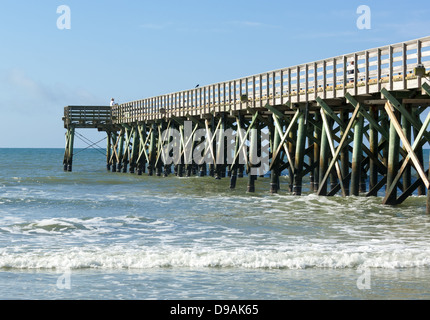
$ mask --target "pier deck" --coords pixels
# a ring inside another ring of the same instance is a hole
[[[183,91],[125,103],[112,107],[65,107],[64,123],[67,130],[64,169],[71,171],[73,158],[73,138],[75,128],[95,128],[108,134],[107,168],[112,171],[135,172],[142,175],[147,169],[149,174],[170,175],[172,163],[164,163],[166,140],[162,132],[180,132],[180,161],[174,163],[175,175],[190,175],[198,170],[200,175],[210,174],[220,179],[228,174],[231,178],[231,188],[235,187],[236,177],[248,173],[248,190],[252,193],[257,175],[250,170],[257,165],[251,161],[251,154],[256,152],[262,157],[263,149],[259,135],[263,131],[268,131],[268,158],[272,192],[279,191],[279,174],[286,169],[291,181],[290,192],[301,195],[303,176],[310,175],[311,189],[320,195],[334,195],[340,192],[343,196],[363,194],[374,197],[385,187],[384,204],[400,204],[415,192],[423,196],[430,187],[428,172],[424,171],[423,147],[430,142],[428,107],[430,103],[430,87],[428,77],[421,71],[430,69],[430,36],[419,39],[331,58]],[[185,135],[190,125],[193,134],[201,128],[208,133],[198,141],[206,141],[206,147],[202,154],[213,161],[203,164],[195,162],[192,156],[198,142]],[[228,152],[220,141],[224,141],[225,133],[229,128],[236,133],[232,161],[227,162]],[[417,180],[412,176],[412,167],[417,173]]]

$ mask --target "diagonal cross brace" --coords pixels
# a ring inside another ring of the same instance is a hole
[[[371,117],[368,113],[361,109],[360,108],[360,113],[379,133],[387,140],[389,140],[389,135],[387,131],[377,123],[377,121]],[[358,105],[358,101],[347,92],[345,95],[345,97],[349,102],[349,103],[355,107]]]
[[[326,111],[329,116],[339,124],[340,128],[344,128],[346,127],[344,123],[321,98],[317,97],[318,104]],[[376,158],[366,145],[363,142],[362,147],[363,151],[370,157],[377,162],[378,167],[382,168],[386,167],[378,160],[380,159]],[[345,130],[345,134],[351,136],[352,140],[354,138],[352,133],[350,130],[349,132]],[[361,107],[360,109],[360,113],[366,118],[366,114],[367,114]],[[351,104],[355,107],[357,107],[358,103],[353,99]],[[402,155],[406,154],[402,148],[400,151]],[[386,131],[383,128],[381,134]]]
[[[411,116],[402,103],[401,103],[390,93],[384,87],[381,91],[381,92],[394,108],[398,110],[412,125],[416,130],[420,130],[420,129],[422,125],[421,125],[419,120]],[[430,132],[424,132],[424,135],[426,139],[430,142]],[[430,91],[428,87],[429,86],[423,86],[423,89],[429,91],[428,93],[430,93]]]
[[[255,123],[258,118],[259,114],[257,111],[253,116],[253,117],[246,133],[244,137],[243,138],[240,126],[240,122],[238,118],[237,120],[238,124],[238,130],[240,138],[241,143],[237,152],[238,153],[236,153],[231,165],[235,165],[236,161],[238,156],[241,151],[242,150],[250,131],[253,127]],[[247,158],[245,155],[245,159]]]
[[[276,158],[281,150],[281,148],[284,148],[284,150],[287,156],[289,163],[293,163],[292,160],[291,156],[286,145],[285,146],[285,141],[286,139],[293,127],[296,122],[299,115],[299,111],[298,110],[292,119],[285,133],[282,132],[282,129],[279,122],[279,117],[277,114],[273,114],[273,117],[275,125],[275,130],[277,130],[278,134],[282,137],[278,147],[274,154],[272,156],[273,159],[277,159]],[[271,170],[274,163],[273,161],[270,168]],[[294,166],[291,166],[293,172],[294,174]]]
[[[341,140],[337,149],[333,154],[333,158],[320,185],[320,189],[318,190],[318,194],[320,194],[324,185],[328,179],[331,171],[335,165],[337,166],[339,165],[337,161],[341,151],[344,146],[349,134],[361,108],[358,103],[354,112],[346,128]],[[325,125],[324,128],[328,136],[330,145],[333,143],[331,139],[331,134],[327,125]],[[325,119],[325,110],[321,110],[321,114]],[[346,192],[341,184],[342,192],[345,196]],[[340,174],[339,179],[341,182],[342,178]],[[334,148],[331,145],[332,153]]]
[[[411,152],[409,152],[406,158],[403,163],[403,164],[398,173],[394,179],[392,184],[386,194],[386,196],[384,200],[384,204],[386,203],[396,189],[397,187],[397,183],[400,179],[402,175],[410,160],[414,154],[415,150],[420,143],[421,140],[424,133],[427,129],[427,128],[430,123],[430,112],[417,136],[413,145],[411,148]],[[390,108],[390,105],[385,107]]]

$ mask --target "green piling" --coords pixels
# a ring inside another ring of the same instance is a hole
[[[110,161],[112,154],[112,147],[111,142],[112,136],[112,132],[108,131],[106,132],[107,136],[107,140],[106,153],[106,165],[107,171],[109,171],[111,170],[111,166]]]
[[[340,164],[342,176],[344,178],[344,182],[343,183],[345,191],[345,195],[348,196],[350,191],[349,189],[350,182],[348,178],[350,165],[349,167],[350,160],[349,157],[349,150],[348,145],[344,145],[340,153]],[[347,111],[342,111],[340,114],[340,118],[343,122],[347,124],[349,121],[349,112]],[[345,128],[341,128],[341,139],[346,133],[345,132]]]
[[[255,192],[255,181],[257,177],[257,176],[252,174],[252,170],[251,170],[253,166],[251,159],[252,161],[252,155],[256,156],[258,147],[257,144],[257,137],[258,133],[257,130],[254,124],[254,126],[250,131],[250,141],[249,156],[248,177],[248,184],[247,191],[251,193]]]
[[[306,138],[307,130],[305,122],[305,113],[301,110],[298,119],[298,129],[297,138],[296,153],[294,167],[295,175],[293,189],[293,194],[299,196],[302,194],[303,169],[306,143]]]
[[[133,131],[133,138],[131,155],[130,162],[130,173],[135,173],[137,165],[138,148],[140,143],[139,138],[138,130],[136,126]]]
[[[63,163],[64,167],[64,170],[68,172],[72,172],[73,162],[74,143],[75,129],[73,126],[68,128],[66,135],[66,146],[64,159]]]
[[[309,142],[310,146],[308,155],[309,159],[309,165],[311,168],[314,164],[315,160],[315,156],[314,152],[315,144],[313,143],[311,144],[311,139],[309,139]],[[310,182],[310,190],[312,193],[315,187],[315,170],[311,169],[309,174]],[[313,125],[307,125],[308,120],[305,120],[307,127],[308,133],[308,137],[310,138],[314,136],[314,130],[315,130]],[[313,119],[313,115],[312,115],[308,113],[307,115],[308,119]]]
[[[375,127],[370,124],[369,131],[369,145],[371,153],[372,153],[377,161],[378,155],[379,151],[378,146],[378,131]],[[377,185],[378,181],[378,168],[375,160],[370,157],[369,168],[369,189],[371,190]],[[370,109],[370,116],[378,123],[379,112],[377,107],[371,106]]]
[[[132,129],[127,126],[125,130],[125,141],[124,145],[123,162],[122,172],[125,173],[126,173],[128,169],[129,157],[130,150],[129,146],[130,140],[131,130]]]
[[[404,134],[408,141],[411,141],[411,125],[410,123],[405,116],[406,115],[401,115],[401,120],[402,130]],[[411,184],[411,166],[412,165],[408,164],[404,171],[402,179],[403,181],[403,190],[407,190]],[[412,109],[408,106],[405,107],[409,113]],[[407,153],[406,147],[404,147],[405,152]]]
[[[351,182],[350,191],[352,196],[358,196],[360,191],[360,182],[362,170],[362,153],[363,131],[364,118],[360,113],[357,117],[354,127],[354,141],[352,163],[351,178]]]
[[[427,191],[427,200],[426,213],[430,215],[430,189],[428,190]],[[429,158],[429,181],[430,179],[430,156]]]
[[[324,126],[321,133],[320,154],[319,176],[319,188],[318,195],[322,196],[326,196],[327,194],[327,182],[326,180],[323,184],[324,175],[325,176],[328,169],[329,161],[329,151],[330,153],[329,146],[328,136]]]
[[[316,164],[314,171],[314,187],[313,192],[317,192],[319,188],[320,170],[320,166],[319,168],[320,163],[319,158],[320,160],[321,139],[321,129],[316,126],[315,125],[314,132],[314,136],[315,140],[314,145],[314,160]],[[321,119],[321,115],[319,113],[315,113],[315,123],[322,123]]]
[[[271,175],[270,192],[273,194],[278,193],[279,187],[279,160],[280,156],[279,154],[274,158],[272,158],[273,165],[272,166]],[[278,148],[279,147],[281,138],[278,131],[275,127],[273,130],[272,155]]]
[[[118,159],[117,168],[117,172],[121,172],[123,156],[124,154],[124,142],[125,138],[124,137],[125,133],[125,129],[123,127],[120,132],[119,142],[118,151]]]
[[[225,143],[224,138],[225,138],[224,134],[225,130],[225,117],[223,114],[221,117],[220,127],[218,131],[218,135],[216,138],[217,142],[216,149],[216,163],[217,161],[215,168],[215,177],[216,179],[220,179],[225,176],[225,169],[224,165],[225,161]],[[222,172],[224,169],[224,173]]]
[[[111,152],[112,154],[110,163],[112,172],[116,172],[117,170],[117,156],[118,148],[117,146],[118,136],[117,132],[112,132],[112,141]]]
[[[393,181],[397,174],[399,167],[399,160],[400,142],[400,138],[397,133],[394,126],[393,122],[391,120],[390,129],[389,145],[388,158],[387,183],[386,189],[389,190]],[[395,192],[387,199],[386,204],[391,205],[396,205],[397,193]],[[398,116],[398,112],[396,110],[395,114]]]
[[[139,158],[137,166],[138,168],[138,175],[143,175],[141,174],[145,173],[146,167],[146,147],[145,142],[146,144],[147,131],[146,124],[143,123],[143,124],[137,126],[139,133]]]
[[[149,176],[153,176],[155,167],[156,155],[156,146],[157,148],[156,139],[157,129],[156,124],[152,124],[152,129],[150,137],[149,156],[148,155],[149,160],[148,169],[148,174]]]
[[[293,155],[294,153],[295,148],[295,144],[292,142],[297,140],[297,123],[295,123],[290,131],[289,136],[288,147],[288,151],[290,155]],[[294,179],[295,174],[294,169],[294,163],[290,163],[289,170],[289,176],[290,184],[289,186],[290,192],[293,192]]]
[[[235,163],[231,166],[230,188],[231,189],[235,189],[238,175],[238,170],[239,164],[238,166],[239,159],[236,159]],[[240,146],[240,137],[238,131],[236,135],[235,145],[235,149],[234,153],[237,154],[239,150]],[[239,114],[240,123],[244,122],[243,121],[242,115],[241,117]]]
[[[423,146],[418,146],[415,151],[415,153],[420,162],[420,163],[424,163],[424,157],[423,150]],[[418,188],[418,190],[417,188],[418,196],[424,196],[426,193],[426,189],[423,183],[421,183]],[[420,118],[420,114],[418,108],[414,108],[413,113],[413,117],[418,120]],[[419,132],[418,128],[413,127],[414,138],[415,137],[416,138]]]

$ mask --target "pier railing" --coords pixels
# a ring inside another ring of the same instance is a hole
[[[119,105],[112,108],[113,122],[119,124],[191,115],[195,116],[220,112],[226,112],[242,110],[249,108],[261,108],[268,104],[274,106],[289,103],[297,103],[313,101],[318,97],[324,99],[343,98],[347,92],[353,96],[377,93],[384,88],[390,91],[397,90],[415,89],[421,87],[423,79],[414,74],[414,68],[419,64],[423,64],[426,68],[430,68],[430,36],[420,39],[353,53],[323,60],[268,72],[188,90],[130,102]]]
[[[65,127],[74,126],[80,128],[96,128],[102,125],[107,125],[112,124],[112,112],[111,107],[101,106],[69,106],[65,107],[63,120],[65,124]]]

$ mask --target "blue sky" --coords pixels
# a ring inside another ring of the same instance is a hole
[[[205,85],[366,49],[423,37],[430,35],[430,9],[427,1],[388,1],[384,0],[350,1],[276,1],[272,0],[160,1],[42,0],[1,0],[0,13],[0,38],[1,42],[0,77],[0,147],[64,147],[64,128],[61,120],[64,105],[106,105],[113,96],[119,103],[192,88],[197,84]],[[359,16],[356,11],[360,5],[368,5],[372,13],[372,30],[359,30],[355,24]],[[57,29],[57,8],[62,4],[71,8],[71,30]],[[94,141],[103,136],[93,131],[80,132]],[[85,146],[80,141],[76,141],[76,147]]]

